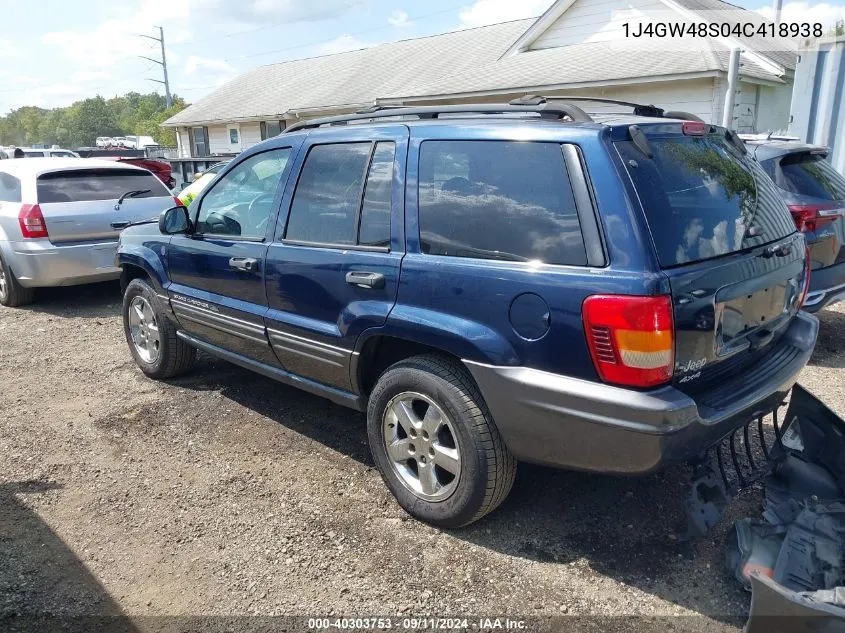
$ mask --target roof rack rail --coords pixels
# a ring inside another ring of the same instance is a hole
[[[633,108],[633,114],[637,116],[660,118],[664,116],[664,110],[653,105],[647,105],[624,101],[604,98],[571,96],[552,96],[526,95],[508,102],[512,105],[527,105],[550,104],[558,102],[590,102],[620,105]]]
[[[320,118],[297,123],[285,129],[284,133],[325,126],[344,125],[350,122],[402,116],[415,116],[421,119],[436,119],[445,114],[480,114],[485,115],[531,113],[539,114],[540,118],[560,121],[566,117],[575,122],[590,122],[594,120],[580,107],[563,101],[555,100],[551,102],[544,102],[533,104],[502,104],[423,106],[397,106],[377,105],[351,114]]]

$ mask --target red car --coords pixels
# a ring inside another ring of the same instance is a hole
[[[101,157],[102,160],[109,160],[127,163],[147,169],[157,176],[170,190],[176,185],[175,179],[172,175],[172,169],[170,164],[164,160],[141,157],[118,157]]]

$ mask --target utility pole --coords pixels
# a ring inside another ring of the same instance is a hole
[[[782,0],[773,0],[773,9],[775,14],[774,21],[775,25],[778,25],[780,23],[782,8]]]
[[[163,27],[158,26],[160,37],[155,37],[142,34],[139,36],[159,42],[161,49],[161,60],[156,59],[144,56],[138,56],[154,63],[161,65],[163,70],[163,80],[147,78],[150,81],[163,84],[165,89],[166,103],[167,108],[172,107],[172,101],[169,83],[167,67]]]

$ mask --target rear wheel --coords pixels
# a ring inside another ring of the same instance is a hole
[[[19,307],[33,302],[35,292],[33,288],[26,288],[20,285],[10,268],[5,263],[1,256],[0,259],[0,304],[9,307]]]
[[[133,279],[127,286],[123,301],[123,320],[126,339],[135,362],[147,376],[159,379],[169,378],[188,371],[195,363],[197,353],[195,349],[177,337],[176,328],[160,308],[158,297],[152,287],[144,279]]]
[[[459,362],[435,355],[423,355],[396,363],[383,373],[371,394],[367,414],[369,443],[376,463],[388,487],[404,509],[417,518],[440,527],[457,527],[471,523],[497,508],[510,492],[516,472],[516,462],[505,447],[477,387]]]

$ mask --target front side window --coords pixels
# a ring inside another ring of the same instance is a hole
[[[554,264],[586,265],[586,254],[573,194],[560,145],[551,143],[496,141],[427,141],[421,144],[419,175],[419,217],[421,250],[427,254],[513,261],[538,261]]]
[[[291,207],[285,239],[305,242],[335,244],[356,244],[356,222],[363,185],[373,143],[358,143],[315,145],[309,152],[299,178]]]
[[[249,239],[260,239],[264,237],[276,194],[290,154],[290,148],[283,148],[253,155],[240,163],[218,181],[201,199],[197,219],[197,233],[237,237]]]

